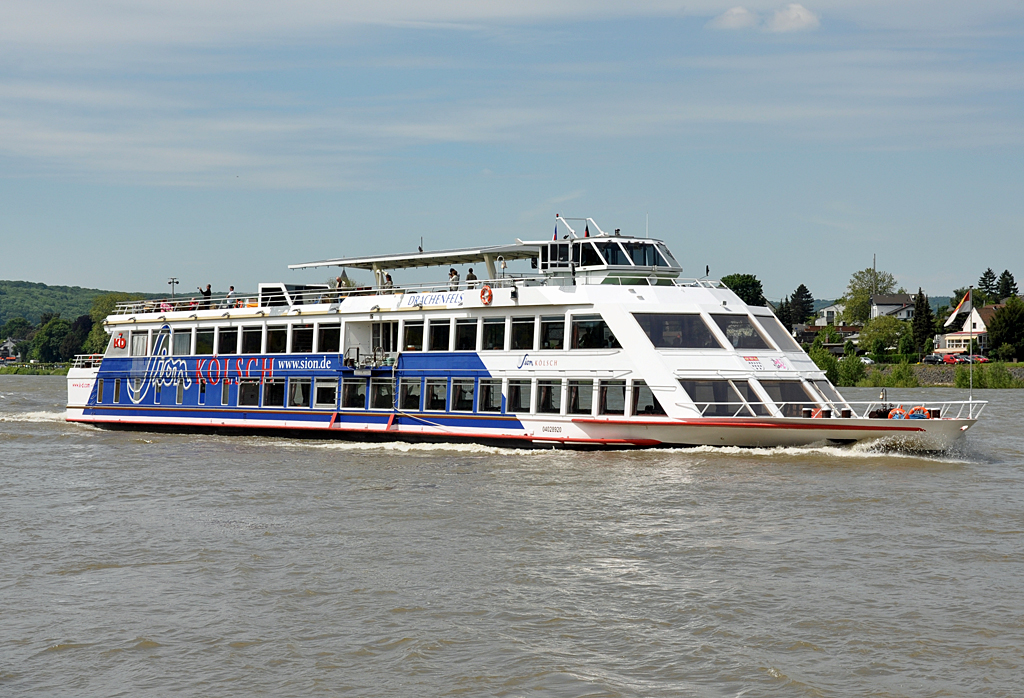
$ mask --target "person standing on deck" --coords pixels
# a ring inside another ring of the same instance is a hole
[[[459,289],[460,281],[460,276],[458,272],[454,268],[450,268],[449,277],[449,287],[451,291],[456,291]]]
[[[477,281],[477,277],[474,272],[472,268],[469,268],[466,278],[467,282],[467,288],[474,289],[476,286],[475,282]]]
[[[211,285],[207,284],[205,290],[200,287],[198,287],[202,296],[203,296],[203,300],[199,307],[202,309],[209,309],[210,305],[210,301],[212,294]]]

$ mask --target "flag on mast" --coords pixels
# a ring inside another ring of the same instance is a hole
[[[554,227],[553,241],[557,241],[558,238],[557,233],[557,220]]]
[[[968,291],[958,305],[952,312],[944,325],[946,327],[951,326],[960,312],[972,312],[972,303],[971,292],[969,289]]]
[[[584,237],[589,237],[589,226],[588,224],[585,228],[585,233]]]

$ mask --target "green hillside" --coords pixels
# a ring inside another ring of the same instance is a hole
[[[0,327],[14,317],[23,317],[35,326],[43,313],[60,313],[61,317],[70,320],[89,313],[94,298],[111,292],[105,290],[63,286],[49,286],[45,284],[20,281],[0,281]]]

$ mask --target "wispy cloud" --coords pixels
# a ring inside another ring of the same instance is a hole
[[[774,32],[785,32],[802,31],[816,29],[820,26],[819,18],[812,12],[798,3],[792,3],[783,8],[776,11],[767,25],[768,30]]]
[[[758,15],[743,7],[733,7],[715,18],[708,23],[708,26],[715,29],[732,30],[752,28],[758,24]]]

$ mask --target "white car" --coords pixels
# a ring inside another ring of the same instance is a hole
[[[859,357],[861,362],[866,365],[871,365],[875,364],[875,361],[870,358],[866,356],[862,356],[860,357]]]

